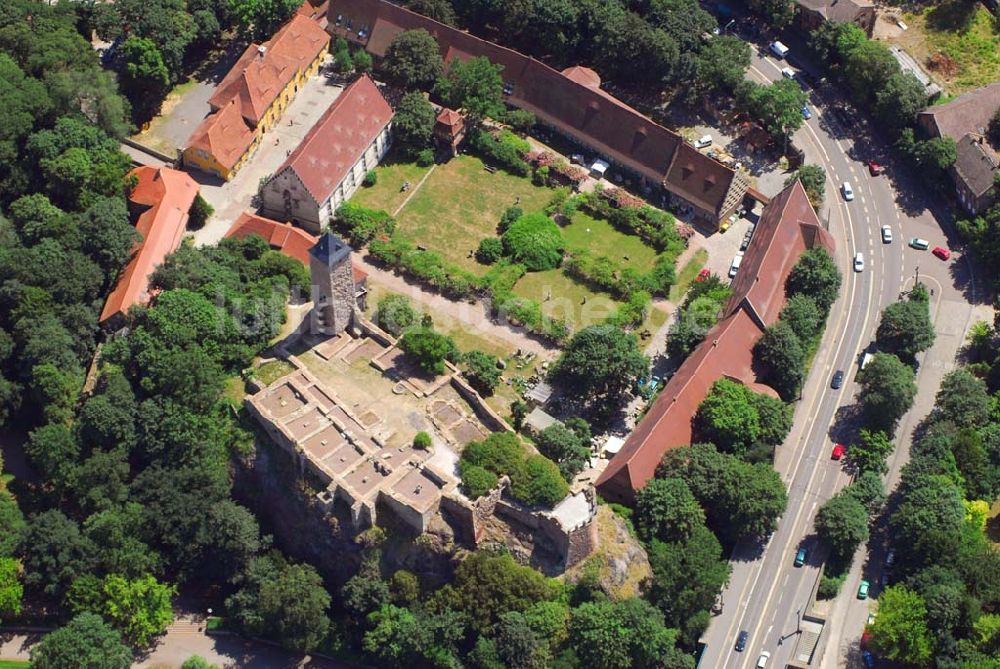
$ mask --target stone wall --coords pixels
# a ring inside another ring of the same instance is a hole
[[[460,395],[470,404],[480,421],[489,429],[496,432],[514,432],[513,428],[485,402],[483,398],[472,388],[464,378],[458,375],[452,375],[451,384]]]

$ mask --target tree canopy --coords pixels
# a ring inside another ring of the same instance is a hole
[[[429,90],[444,72],[444,64],[436,41],[426,30],[418,29],[402,32],[393,38],[386,50],[381,66],[382,71],[388,80],[395,85],[408,91]]]
[[[861,385],[859,396],[861,407],[869,425],[891,434],[900,418],[909,410],[916,393],[915,372],[892,354],[876,353],[865,369],[860,372],[859,378]]]
[[[636,380],[644,376],[649,369],[649,360],[639,351],[636,337],[609,325],[596,325],[587,327],[574,334],[554,369],[553,376],[578,391],[581,396],[594,398],[607,403],[616,404],[620,402]]]
[[[133,655],[130,649],[122,643],[120,635],[97,615],[92,613],[80,613],[64,626],[45,636],[30,650],[31,666],[40,669],[61,669],[72,666],[83,666],[95,669],[126,669],[132,665]]]

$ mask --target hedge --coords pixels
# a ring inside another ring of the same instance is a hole
[[[335,211],[335,227],[340,230],[356,245],[363,246],[378,236],[391,236],[395,229],[395,219],[385,211],[371,209],[349,202],[345,202]]]

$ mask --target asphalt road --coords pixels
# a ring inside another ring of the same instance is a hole
[[[775,465],[788,487],[789,503],[777,529],[765,546],[739,544],[732,555],[733,574],[722,595],[723,609],[703,636],[706,647],[699,666],[708,669],[754,667],[762,650],[771,653],[767,667],[783,667],[792,660],[799,637],[800,616],[805,613],[824,558],[812,529],[816,509],[851,479],[840,463],[830,459],[833,445],[858,427],[850,407],[854,402],[859,357],[875,336],[880,310],[912,286],[918,266],[920,279],[934,291],[931,308],[940,330],[942,312],[956,329],[927,355],[938,356],[924,361],[918,379],[925,405],[933,399],[939,377],[948,370],[972,313],[966,300],[974,290],[964,264],[955,254],[949,264],[905,245],[909,238],[919,236],[936,245],[948,246],[942,223],[922,198],[922,190],[891,157],[888,149],[862,125],[847,127],[852,121],[841,113],[845,103],[832,90],[810,90],[812,116],[793,138],[806,154],[806,162],[823,165],[828,177],[825,204],[820,212],[837,244],[836,259],[845,279],[841,294],[831,311],[824,337],[796,409],[794,426],[787,440],[776,450]],[[857,562],[834,605],[812,666],[860,666],[857,646],[867,615],[868,602],[854,599],[862,569]],[[756,53],[748,76],[760,82],[777,80],[786,64]],[[892,463],[894,476],[905,461],[909,439],[900,439]],[[870,177],[866,164],[871,159],[889,166],[888,175]],[[837,369],[845,371],[845,383],[839,391],[830,388],[831,375]],[[745,651],[737,653],[733,646],[741,629],[750,633]],[[802,568],[792,566],[798,548],[806,546],[810,555]],[[865,271],[854,273],[851,262],[856,252],[864,253]],[[852,184],[856,199],[846,202],[839,188],[846,181]],[[881,225],[892,227],[893,243],[882,243]],[[877,567],[866,565],[865,576],[877,580]],[[898,434],[909,433],[907,417]]]

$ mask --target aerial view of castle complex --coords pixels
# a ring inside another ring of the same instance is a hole
[[[8,0],[0,5],[0,466],[0,669],[368,669],[1000,669],[1000,208],[1000,15],[995,1],[746,0]]]

